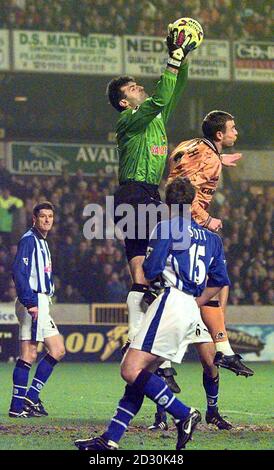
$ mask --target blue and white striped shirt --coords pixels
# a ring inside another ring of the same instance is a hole
[[[36,228],[34,227],[24,234],[19,243],[16,256],[13,265],[12,271],[18,297],[19,301],[27,308],[38,306],[38,293],[44,293],[50,296],[52,296],[54,292],[54,287],[52,273],[51,256],[47,242]]]

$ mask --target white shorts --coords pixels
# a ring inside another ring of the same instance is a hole
[[[188,345],[194,343],[212,342],[212,339],[206,327],[201,318],[200,311],[193,296],[185,293],[175,288],[171,287],[166,289],[151,305],[148,309],[144,317],[140,330],[134,338],[130,346],[132,348],[148,352],[173,362],[181,363]]]
[[[38,294],[38,318],[36,322],[32,322],[32,316],[28,312],[26,308],[17,299],[15,305],[15,312],[19,322],[19,340],[28,340],[40,342],[44,342],[44,339],[52,336],[59,335],[58,329],[49,313],[49,297],[45,294]]]

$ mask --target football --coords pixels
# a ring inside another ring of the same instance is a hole
[[[172,32],[173,34],[174,42],[177,46],[182,47],[187,50],[193,50],[200,46],[202,42],[204,37],[204,33],[202,27],[198,21],[191,18],[181,18],[172,23],[169,26],[169,33]]]

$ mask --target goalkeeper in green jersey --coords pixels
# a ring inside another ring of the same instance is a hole
[[[169,56],[166,67],[156,87],[154,94],[149,98],[142,85],[137,84],[134,78],[129,76],[122,76],[115,78],[108,84],[107,93],[110,102],[116,110],[121,113],[116,129],[119,155],[119,187],[114,196],[115,213],[121,204],[130,204],[134,209],[134,217],[130,224],[136,230],[132,237],[124,236],[125,248],[133,283],[127,299],[129,315],[129,341],[131,341],[139,329],[144,313],[144,305],[143,298],[144,294],[148,295],[148,287],[149,283],[145,278],[142,266],[145,256],[150,233],[148,217],[138,221],[138,208],[140,204],[145,205],[153,204],[157,207],[161,204],[158,186],[162,178],[166,162],[168,147],[167,136],[165,127],[182,94],[187,82],[188,70],[188,65],[185,59],[187,54],[196,47],[196,42],[188,43],[185,47],[183,42],[184,38],[175,37],[173,31],[169,30],[167,41]],[[172,390],[178,393],[180,389],[172,376],[176,373],[168,361],[162,365],[160,374],[164,376]],[[145,237],[138,236],[138,229],[141,223],[145,225]],[[123,217],[115,216],[115,224]]]

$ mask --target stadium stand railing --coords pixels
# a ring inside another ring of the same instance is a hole
[[[99,303],[95,303],[91,305],[90,316],[90,323],[96,325],[107,325],[128,324],[128,311],[126,303],[111,304]]]

